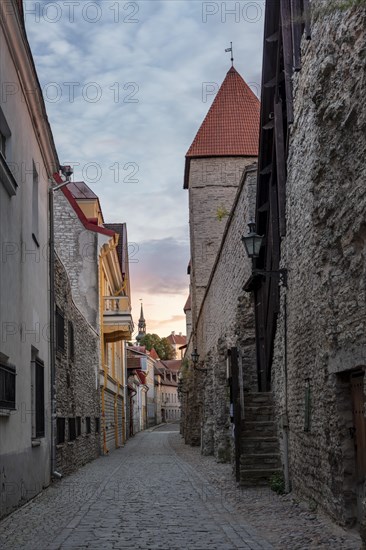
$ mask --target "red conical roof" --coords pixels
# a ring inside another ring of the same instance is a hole
[[[186,155],[186,171],[184,188],[188,186],[189,159],[200,157],[258,156],[260,112],[260,103],[258,99],[234,67],[231,67],[214,100],[208,113],[196,135],[194,140]]]

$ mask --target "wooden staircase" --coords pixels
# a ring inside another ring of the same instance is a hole
[[[282,471],[277,433],[277,426],[274,420],[274,408],[272,394],[271,392],[251,393],[245,394],[245,418],[242,422],[241,439],[240,480],[240,485],[245,486],[249,486],[268,485],[270,478],[277,473],[281,475]]]

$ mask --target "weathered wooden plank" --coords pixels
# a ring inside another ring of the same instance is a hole
[[[301,0],[291,0],[291,26],[292,30],[293,50],[293,64],[295,71],[301,70],[301,43],[303,24],[303,16],[301,6]]]
[[[311,40],[311,9],[309,0],[303,0],[303,12],[305,28],[305,35],[307,40]]]
[[[279,233],[281,237],[286,236],[286,217],[285,213],[286,205],[286,158],[283,127],[283,117],[282,102],[280,98],[277,103],[276,100],[274,104],[275,122],[275,137],[276,159],[277,181],[278,210],[279,212]]]

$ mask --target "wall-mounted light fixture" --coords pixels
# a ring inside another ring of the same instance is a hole
[[[193,365],[194,370],[202,372],[207,372],[207,369],[199,368],[197,367],[199,360],[200,355],[199,354],[196,347],[194,350],[191,354],[191,358]]]
[[[248,224],[249,228],[249,233],[241,238],[244,245],[247,254],[250,259],[254,259],[259,258],[260,252],[262,245],[264,237],[257,234],[254,221]],[[287,287],[287,269],[271,270],[267,270],[253,269],[252,273],[256,275],[261,275],[265,277],[275,276],[279,276],[282,286]]]

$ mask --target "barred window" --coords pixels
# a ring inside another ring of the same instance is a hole
[[[68,349],[69,359],[72,360],[74,359],[74,329],[73,324],[70,320],[68,323]]]
[[[57,350],[62,351],[66,350],[65,349],[65,323],[64,314],[60,308],[56,307],[56,344]]]
[[[37,357],[35,360],[35,407],[35,433],[36,437],[44,437],[45,433],[45,409],[44,374],[44,363]]]
[[[57,444],[63,444],[65,441],[65,418],[59,417],[57,419]]]
[[[79,437],[81,434],[81,417],[76,417],[76,437]]]
[[[70,418],[68,419],[69,435],[69,441],[74,441],[76,438],[76,419],[74,418]]]
[[[86,433],[89,434],[91,433],[91,419],[90,417],[86,417],[85,419],[86,425]]]
[[[0,408],[12,409],[13,411],[16,407],[16,367],[7,363],[0,362]]]

